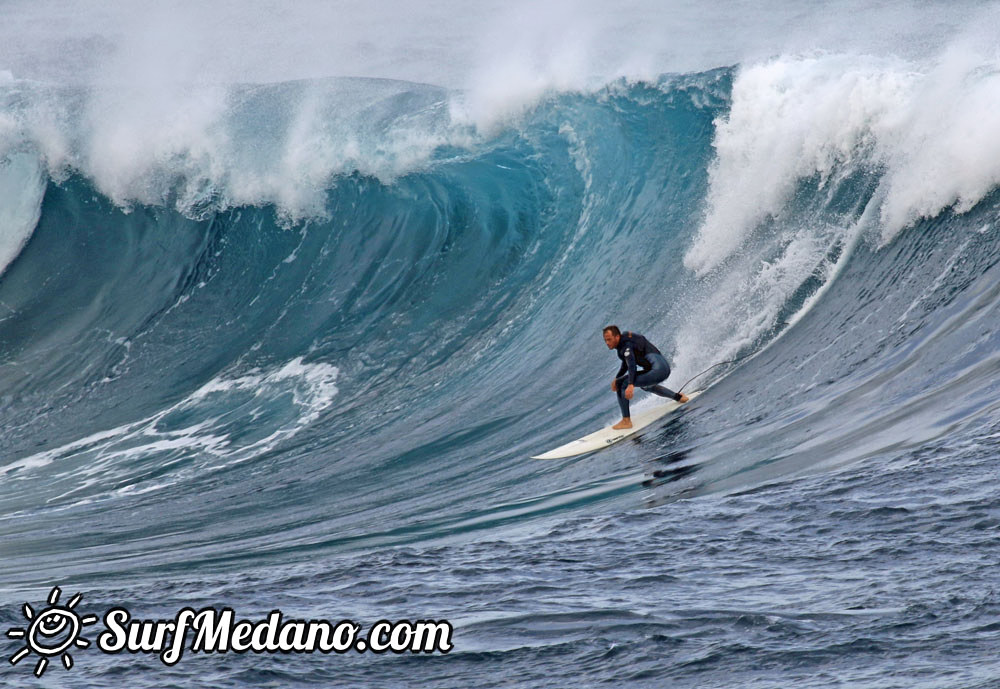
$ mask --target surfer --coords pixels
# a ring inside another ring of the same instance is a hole
[[[670,373],[670,368],[660,351],[642,335],[630,332],[622,333],[616,324],[603,328],[604,341],[609,349],[615,349],[622,363],[620,368],[610,387],[616,394],[622,413],[622,420],[613,426],[614,429],[627,429],[632,427],[629,409],[629,401],[633,396],[635,386],[663,397],[667,397],[682,403],[688,402],[689,397],[679,392],[675,392],[659,384],[667,379]]]

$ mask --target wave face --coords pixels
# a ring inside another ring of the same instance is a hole
[[[852,673],[863,685],[897,672],[911,687],[935,682],[926,645],[948,624],[964,684],[972,686],[993,637],[977,631],[998,605],[978,587],[997,551],[993,460],[998,435],[1000,135],[992,119],[1000,89],[997,65],[955,50],[932,65],[848,55],[797,56],[577,90],[548,90],[514,114],[486,123],[467,118],[467,94],[412,82],[359,78],[180,88],[151,101],[126,87],[60,86],[11,78],[0,84],[0,353],[0,502],[5,610],[56,580],[87,590],[90,604],[128,601],[160,616],[194,600],[250,612],[283,602],[303,616],[450,617],[460,634],[449,664],[288,658],[213,664],[223,684],[308,684],[349,675],[403,683],[415,677],[462,687],[497,671],[521,683],[570,674],[589,681],[767,684]],[[742,360],[712,370],[687,389],[708,387],[699,401],[640,439],[576,461],[538,462],[528,457],[612,420],[617,408],[607,387],[616,366],[599,333],[610,322],[646,333],[672,361],[672,388],[719,361]],[[95,653],[73,673],[104,679],[122,670]],[[771,584],[732,589],[733,573]],[[190,662],[178,675],[192,680],[204,667]],[[135,674],[157,677],[153,658]]]

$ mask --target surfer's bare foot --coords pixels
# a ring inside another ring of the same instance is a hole
[[[624,418],[619,422],[611,427],[616,430],[628,429],[633,427],[630,418]]]
[[[689,397],[681,393],[680,400],[679,398],[678,402],[683,403],[685,403],[689,401]]]

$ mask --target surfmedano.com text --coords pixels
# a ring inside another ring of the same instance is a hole
[[[107,611],[103,619],[106,630],[98,638],[97,646],[103,653],[114,654],[121,652],[158,654],[164,665],[172,666],[179,662],[187,649],[195,653],[346,653],[351,651],[380,653],[448,653],[452,648],[451,637],[454,628],[448,621],[379,620],[363,635],[361,625],[349,620],[334,623],[327,620],[285,620],[280,610],[272,610],[265,619],[254,621],[237,618],[232,608],[194,610],[190,608],[182,608],[172,620],[134,620],[126,608],[116,607]]]

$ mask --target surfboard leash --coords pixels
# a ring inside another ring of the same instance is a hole
[[[685,387],[691,382],[696,379],[715,368],[724,365],[738,362],[748,358],[754,354],[752,353],[735,359],[714,364],[700,373],[691,378],[682,385],[678,390],[678,392],[682,392]]]

